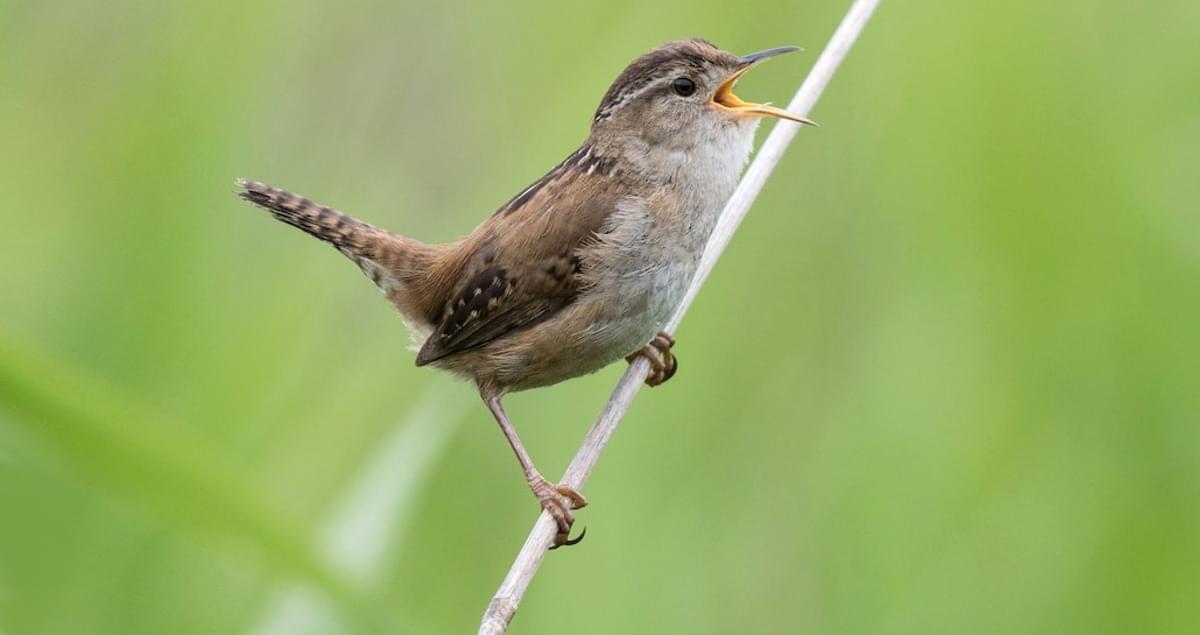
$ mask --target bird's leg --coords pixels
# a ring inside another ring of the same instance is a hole
[[[626,360],[631,363],[640,356],[645,358],[650,362],[651,370],[645,381],[648,386],[655,387],[669,380],[676,372],[678,365],[677,357],[670,351],[675,343],[674,337],[665,332],[659,332],[649,343],[627,357]]]
[[[500,396],[485,396],[484,399],[517,457],[521,465],[530,488],[539,501],[543,509],[549,513],[557,524],[558,529],[551,549],[576,544],[583,539],[586,530],[573,540],[568,536],[574,520],[572,510],[581,508],[587,505],[587,499],[571,487],[563,484],[552,484],[537,471],[502,406],[500,400]]]

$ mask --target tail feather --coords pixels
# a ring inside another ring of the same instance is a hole
[[[239,197],[269,212],[278,219],[332,245],[358,265],[363,272],[403,310],[408,303],[407,292],[415,280],[421,277],[428,264],[433,248],[418,241],[381,229],[298,195],[254,181],[237,179]]]
[[[404,317],[414,336],[414,343],[419,345],[436,323],[445,304],[445,296],[453,286],[460,263],[455,244],[431,245],[381,229],[292,193],[250,180],[237,179],[238,196],[267,211],[280,220],[331,244],[351,260],[383,291]]]
[[[351,258],[360,257],[375,258],[379,256],[380,242],[389,237],[390,233],[365,223],[331,208],[315,203],[310,200],[287,191],[274,188],[262,183],[238,178],[239,197],[269,212],[278,219],[302,230],[317,238],[330,243]]]

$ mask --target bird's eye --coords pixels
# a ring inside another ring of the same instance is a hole
[[[672,81],[672,88],[678,95],[686,97],[691,95],[695,92],[696,87],[693,81],[685,77],[678,77]]]

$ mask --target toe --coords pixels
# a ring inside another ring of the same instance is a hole
[[[666,366],[662,380],[664,382],[672,378],[676,373],[678,366],[678,357],[670,353],[666,353],[665,355]]]
[[[543,506],[555,520],[559,528],[560,532],[567,532],[573,524],[574,520],[573,514],[569,505],[560,498],[556,497],[546,502]]]
[[[588,502],[586,498],[574,488],[564,484],[560,484],[555,487],[558,493],[571,501],[571,509],[579,509],[587,506]]]

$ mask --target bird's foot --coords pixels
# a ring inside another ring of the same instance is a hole
[[[648,386],[653,387],[660,385],[673,377],[676,372],[678,365],[677,357],[670,351],[676,340],[669,334],[665,332],[660,332],[645,346],[627,357],[626,359],[630,364],[640,356],[646,358],[650,363],[651,369],[645,381]]]
[[[555,549],[561,546],[570,546],[578,543],[585,537],[586,529],[573,539],[569,536],[574,520],[572,511],[586,506],[588,502],[584,496],[569,486],[561,484],[553,484],[536,472],[529,480],[530,488],[538,499],[543,509],[547,511],[556,522],[558,530],[555,536],[554,542],[550,549]]]

